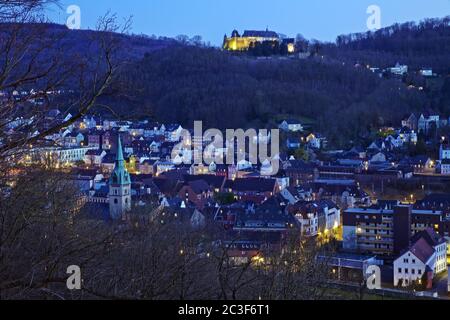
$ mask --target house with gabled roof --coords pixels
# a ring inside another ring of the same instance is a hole
[[[401,286],[406,287],[416,285],[424,285],[427,289],[431,289],[433,284],[433,280],[435,276],[443,272],[447,271],[447,244],[445,240],[438,235],[431,228],[416,234],[411,240],[411,244],[394,262],[394,286]]]
[[[303,187],[295,187],[291,186],[284,189],[280,192],[280,194],[289,204],[293,205],[301,201],[312,201],[313,199],[313,195],[312,190],[311,188]]]
[[[94,150],[89,150],[85,155],[84,162],[89,166],[97,166],[97,167],[101,166],[103,158],[107,155],[106,151],[99,149],[92,149]]]
[[[428,109],[421,114],[418,120],[418,132],[422,132],[426,134],[434,127],[437,129],[440,127],[440,117],[439,113],[432,110]]]
[[[410,130],[417,131],[418,129],[418,118],[413,112],[409,117],[402,121],[402,127],[406,127],[410,129]]]
[[[294,216],[299,222],[301,226],[301,233],[303,236],[312,237],[322,234],[327,234],[341,225],[341,212],[337,205],[333,201],[327,200],[323,200],[321,201],[301,202],[288,206],[287,211]]]
[[[205,181],[200,179],[201,180],[196,180],[185,182],[183,184],[178,192],[178,196],[182,199],[187,203],[194,203],[197,208],[203,208],[205,205],[207,200],[212,198],[215,195],[211,187]]]
[[[382,150],[386,149],[386,147],[385,142],[381,139],[379,139],[371,143],[367,149],[368,152],[369,150],[369,153],[378,152],[382,151]]]

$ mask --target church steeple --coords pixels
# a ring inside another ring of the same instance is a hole
[[[119,135],[117,145],[117,152],[114,171],[113,172],[110,179],[110,184],[120,185],[125,184],[131,184],[131,181],[130,176],[126,168],[123,153],[122,145],[121,140]]]
[[[114,171],[112,173],[109,182],[109,199],[110,215],[113,220],[125,219],[125,213],[131,210],[131,180],[130,175],[126,168],[120,136],[119,135],[117,145],[117,152]]]
[[[122,145],[120,137],[120,134],[118,137],[117,150],[117,154],[116,161],[122,161],[123,163],[124,159]]]

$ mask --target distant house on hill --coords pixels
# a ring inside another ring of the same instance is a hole
[[[311,133],[306,137],[306,141],[311,149],[321,149],[325,143],[326,139],[321,136],[320,134],[316,133]]]
[[[289,120],[285,120],[280,124],[279,129],[284,131],[287,132],[300,132],[304,131],[303,125],[300,122],[300,121],[293,119],[287,119]]]
[[[389,70],[392,74],[400,76],[404,76],[403,75],[408,73],[408,66],[406,65],[402,65],[399,63],[397,63],[395,67],[389,68]]]
[[[417,131],[418,129],[418,117],[413,113],[406,119],[402,121],[402,127],[406,127],[410,129],[410,130]]]
[[[424,77],[432,77],[437,76],[433,73],[433,69],[429,67],[425,67],[427,68],[423,68],[418,72]]]

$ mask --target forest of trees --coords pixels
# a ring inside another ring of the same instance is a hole
[[[316,130],[323,132],[334,146],[344,146],[350,142],[363,140],[374,128],[384,125],[398,125],[403,117],[412,112],[420,112],[429,107],[446,115],[450,114],[450,81],[447,76],[450,64],[450,35],[449,18],[425,20],[419,24],[407,23],[372,32],[338,37],[336,45],[307,40],[299,35],[297,41],[303,51],[307,49],[313,53],[311,58],[303,60],[293,59],[286,60],[274,58],[267,60],[252,59],[250,55],[231,55],[212,48],[196,47],[173,47],[148,53],[142,61],[137,62],[128,69],[122,80],[130,85],[127,90],[134,99],[121,101],[122,106],[135,105],[132,109],[144,115],[154,115],[159,120],[189,125],[195,120],[201,119],[211,126],[220,128],[274,126],[281,117],[293,117],[313,119]],[[384,68],[393,66],[398,62],[408,64],[413,71],[402,83],[397,79],[380,79],[364,66],[369,65]],[[417,77],[414,72],[425,67],[430,67],[442,76],[431,85],[426,79]],[[407,89],[407,83],[418,83],[426,87],[423,92]],[[354,68],[356,64],[363,65],[363,68]]]
[[[380,79],[365,68],[356,68],[332,62],[325,62],[317,57],[305,60],[294,59],[284,60],[277,59],[257,60],[248,57],[231,55],[211,48],[183,47],[175,47],[150,53],[141,61],[130,67],[121,79],[121,83],[131,85],[126,89],[130,95],[118,104],[122,106],[124,112],[132,110],[148,117],[152,117],[165,122],[180,122],[184,125],[192,125],[194,120],[203,120],[208,126],[221,128],[252,127],[260,128],[277,125],[280,118],[285,117],[293,118],[297,117],[313,119],[316,124],[316,129],[327,135],[332,143],[342,145],[352,140],[361,138],[370,131],[372,127],[397,123],[409,112],[422,110],[427,102],[427,96],[423,93],[409,90],[402,84],[395,80]],[[133,93],[138,93],[132,99]]]
[[[427,19],[419,23],[411,22],[400,24],[395,24],[389,27],[373,32],[351,34],[349,35],[342,35],[337,38],[336,45],[329,45],[325,46],[326,53],[332,55],[340,60],[348,60],[352,62],[359,60],[364,63],[383,68],[392,66],[396,61],[408,65],[413,69],[417,70],[427,67],[431,67],[435,71],[441,74],[447,74],[450,70],[449,58],[450,46],[450,16],[440,19]]]

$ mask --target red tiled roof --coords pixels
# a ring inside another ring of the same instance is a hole
[[[435,251],[428,243],[424,238],[421,238],[417,241],[416,241],[409,251],[415,255],[421,261],[426,264],[435,252]]]

